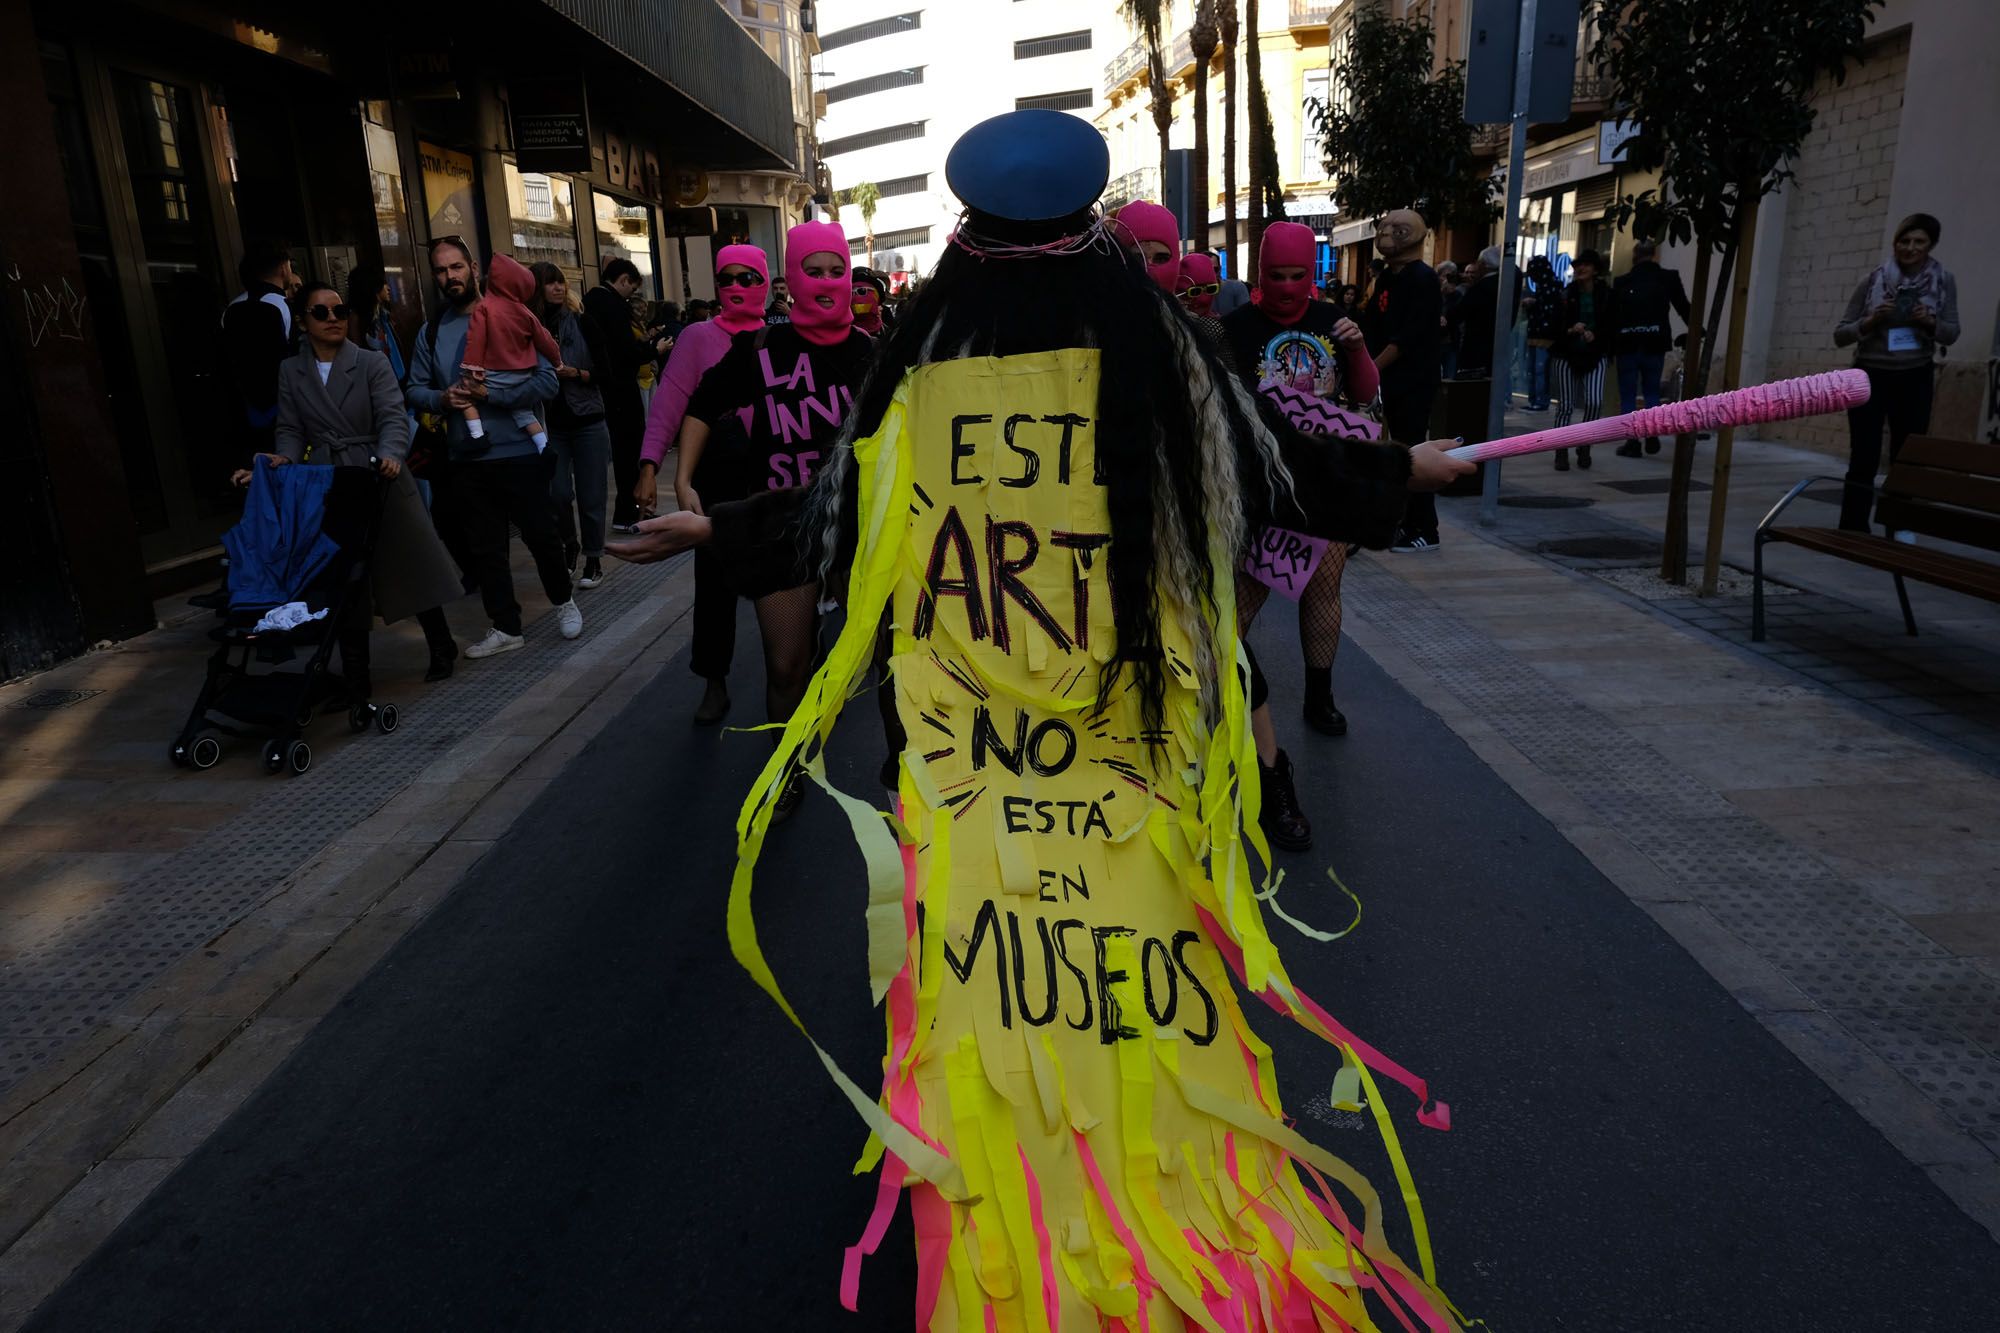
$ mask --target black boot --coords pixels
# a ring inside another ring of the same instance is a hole
[[[428,683],[434,683],[452,676],[459,652],[441,608],[432,608],[419,614],[419,622],[424,633],[429,651],[429,665],[423,679]]]
[[[1615,451],[1620,457],[1638,458],[1642,456],[1641,442],[1636,438],[1627,438]]]
[[[1591,446],[1578,446],[1576,456],[1577,467],[1586,470],[1591,469],[1592,463]]]
[[[1260,765],[1262,781],[1262,798],[1260,824],[1269,842],[1281,850],[1299,852],[1309,849],[1312,841],[1310,825],[1300,806],[1293,780],[1292,765],[1286,753],[1280,749],[1274,766]]]
[[[730,708],[730,699],[725,681],[720,678],[711,678],[707,680],[703,697],[694,714],[694,721],[699,725],[713,725],[720,722]]]
[[[1553,464],[1555,471],[1564,472],[1571,470],[1569,452],[1568,448],[1560,448],[1554,451]]]
[[[1347,732],[1347,720],[1334,703],[1331,691],[1331,668],[1307,668],[1305,672],[1305,689],[1304,718],[1309,726],[1327,736],[1344,736]]]

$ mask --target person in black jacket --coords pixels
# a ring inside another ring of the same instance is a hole
[[[584,316],[595,325],[605,354],[594,381],[603,398],[606,423],[611,439],[613,473],[615,479],[613,529],[622,532],[631,531],[639,516],[632,494],[637,475],[645,412],[638,384],[639,369],[654,358],[659,347],[639,341],[634,332],[630,297],[643,285],[639,270],[631,260],[619,256],[603,264],[600,283],[583,297]]]
[[[272,454],[277,414],[280,366],[289,356],[297,338],[287,298],[298,284],[288,251],[272,244],[252,244],[238,267],[244,290],[225,309],[220,326],[224,372],[241,408],[237,425],[244,463],[252,454]]]
[[[1360,321],[1368,349],[1377,361],[1384,422],[1392,439],[1426,440],[1432,406],[1439,391],[1443,334],[1443,297],[1436,273],[1420,259],[1428,227],[1418,212],[1396,209],[1376,221],[1375,244],[1386,265]],[[1400,552],[1435,551],[1439,534],[1434,494],[1424,490],[1410,495],[1402,529],[1391,549]]]
[[[1571,281],[1565,294],[1562,328],[1551,359],[1556,411],[1553,424],[1558,428],[1568,425],[1579,408],[1585,421],[1596,421],[1602,410],[1606,359],[1613,351],[1617,327],[1614,291],[1600,276],[1602,263],[1595,250],[1581,250],[1573,264]],[[1554,466],[1557,471],[1569,471],[1569,450],[1555,450]],[[1588,470],[1592,463],[1589,445],[1577,449],[1577,465]]]
[[[1668,311],[1678,314],[1685,325],[1690,315],[1690,303],[1678,271],[1663,269],[1657,260],[1657,244],[1645,239],[1635,243],[1632,268],[1614,284],[1618,317],[1617,378],[1622,412],[1636,411],[1642,391],[1646,407],[1658,406],[1662,401],[1662,373],[1665,355],[1673,343]],[[1641,441],[1629,438],[1616,451],[1623,457],[1641,457]],[[1662,445],[1657,435],[1645,440],[1644,453],[1657,453]]]
[[[1543,255],[1535,255],[1526,263],[1525,284],[1520,301],[1525,321],[1524,367],[1528,377],[1526,410],[1537,413],[1549,408],[1550,373],[1549,368],[1555,343],[1561,330],[1564,292],[1549,259]]]

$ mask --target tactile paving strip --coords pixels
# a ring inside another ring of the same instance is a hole
[[[402,726],[391,736],[372,734],[325,752],[301,778],[270,778],[268,787],[235,817],[77,915],[0,967],[0,1094],[16,1084],[172,964],[220,934],[273,893],[323,846],[397,794],[428,764],[540,682],[558,675],[574,654],[627,612],[656,597],[687,556],[652,566],[622,566],[584,601],[585,633],[573,642],[559,638],[550,612],[528,625],[525,650],[470,664],[403,711]],[[261,744],[248,739],[227,742],[224,764],[260,763]],[[198,683],[199,659],[191,654],[184,673],[190,695]],[[310,736],[344,724],[331,715],[317,723]]]
[[[1718,922],[1782,972],[1927,1096],[1958,1125],[1988,1144],[2000,1148],[2000,983],[1947,951],[1831,869],[1617,726],[1610,717],[1565,695],[1529,665],[1370,558],[1351,562],[1345,579],[1349,604],[1534,764],[1549,774],[1708,909]]]

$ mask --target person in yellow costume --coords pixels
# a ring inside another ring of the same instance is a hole
[[[1425,1123],[1447,1122],[1422,1082],[1346,1031],[1292,985],[1266,931],[1264,907],[1286,915],[1249,860],[1266,863],[1233,590],[1249,534],[1264,522],[1378,548],[1391,539],[1408,488],[1434,488],[1465,469],[1435,449],[1307,439],[1261,409],[1175,306],[1119,251],[1094,208],[1109,168],[1102,140],[1086,122],[1054,112],[1016,112],[976,126],[952,149],[946,176],[968,208],[934,274],[878,355],[838,445],[812,487],[650,520],[614,554],[645,561],[706,542],[730,553],[741,583],[794,581],[803,563],[845,589],[846,626],[740,815],[728,929],[735,954],[802,1029],[758,947],[749,888],[777,793],[797,768],[825,784],[821,753],[844,702],[862,688],[885,616],[903,746],[895,818],[835,790],[870,866],[869,970],[889,1028],[880,1091],[864,1089],[814,1046],[871,1131],[859,1168],[881,1170],[877,1207],[844,1270],[841,1297],[852,1308],[862,1256],[878,1246],[902,1190],[910,1192],[918,1252],[917,1327],[938,1331],[1448,1329],[1462,1324],[1437,1285],[1426,1229],[1375,1074],[1386,1073],[1415,1091]],[[1287,1126],[1268,1050],[1243,1018],[1237,983],[1327,1038],[1339,1051],[1335,1103],[1371,1110],[1387,1142],[1416,1247],[1414,1264],[1391,1252],[1378,1194],[1361,1175]]]

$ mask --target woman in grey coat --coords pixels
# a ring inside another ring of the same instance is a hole
[[[375,549],[368,594],[341,635],[342,668],[357,698],[369,695],[368,630],[374,615],[389,623],[416,614],[431,654],[427,682],[449,677],[458,653],[441,605],[464,594],[459,574],[436,533],[413,480],[404,467],[410,443],[410,423],[403,395],[386,356],[348,342],[348,309],[332,286],[309,283],[298,298],[305,337],[299,353],[281,366],[275,446],[284,462],[366,467],[372,454],[388,482]]]

